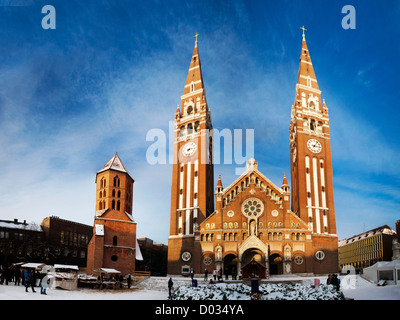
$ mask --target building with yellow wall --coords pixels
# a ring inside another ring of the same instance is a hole
[[[386,225],[373,229],[347,239],[344,239],[339,242],[339,265],[340,269],[350,266],[354,267],[357,273],[363,268],[370,266],[379,261],[388,261],[392,260],[392,241],[396,236],[396,232]]]

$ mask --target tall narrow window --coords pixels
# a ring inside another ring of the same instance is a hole
[[[316,128],[315,121],[313,118],[310,123],[310,129],[311,131],[315,131]]]
[[[114,236],[113,239],[113,246],[117,246],[117,236]]]
[[[118,199],[117,204],[117,209],[115,209],[119,211],[120,209],[120,202]]]
[[[115,200],[112,200],[112,209],[115,210]]]

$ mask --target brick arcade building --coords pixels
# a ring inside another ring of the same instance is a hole
[[[303,33],[295,100],[291,110],[291,120],[289,128],[291,175],[291,192],[285,175],[280,188],[259,171],[257,161],[251,158],[247,163],[247,170],[225,189],[220,176],[214,193],[214,173],[212,161],[213,146],[212,137],[205,134],[206,129],[212,130],[211,111],[207,104],[198,49],[196,41],[180,105],[175,113],[174,160],[172,178],[170,222],[170,234],[168,244],[168,274],[187,274],[192,267],[197,274],[221,268],[225,274],[237,275],[244,271],[248,272],[250,263],[256,261],[263,269],[260,275],[300,273],[327,274],[338,271],[338,251],[332,181],[332,166],[330,142],[328,109],[321,96],[305,38]]]
[[[136,230],[137,226],[132,215],[132,208],[133,186],[134,180],[124,166],[117,153],[107,163],[96,175],[96,208],[94,221],[93,234],[88,246],[87,267],[87,274],[93,274],[93,271],[100,268],[110,268],[118,270],[124,275],[129,274],[133,274],[135,270],[136,250],[139,250],[137,245],[136,236]]]

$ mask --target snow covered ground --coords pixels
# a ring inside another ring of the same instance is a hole
[[[47,289],[48,294],[44,295],[40,294],[40,288],[36,288],[36,294],[30,288],[28,293],[23,286],[16,286],[12,283],[8,285],[0,285],[0,300],[167,300],[168,296],[168,292],[167,283],[169,278],[165,277],[153,277],[141,283],[135,288],[128,290],[105,290],[81,289],[74,291],[69,291],[57,289]],[[357,300],[400,300],[400,286],[387,286],[379,287],[365,280],[358,276],[353,276],[350,278],[341,277],[342,291],[345,297]],[[321,283],[326,283],[326,277],[296,277],[292,276],[287,278],[282,277],[272,278],[271,280],[281,281],[296,280],[301,280],[305,284],[314,284],[314,279],[319,279]],[[174,277],[173,279],[175,288],[182,285],[190,285],[190,278]],[[198,279],[199,285],[206,284],[202,279]]]

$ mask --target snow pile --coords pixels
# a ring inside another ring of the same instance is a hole
[[[317,286],[311,285],[306,285],[297,283],[293,284],[278,283],[276,284],[261,284],[259,287],[260,294],[255,298],[265,300],[343,300],[344,298],[342,292],[336,290],[335,286],[322,284]],[[251,289],[249,286],[242,284],[223,284],[205,285],[201,285],[197,287],[181,286],[174,291],[172,298],[174,300],[251,300]]]
[[[344,297],[341,291],[336,290],[335,286],[331,285],[321,284],[316,286],[312,285],[307,285],[298,283],[290,284],[276,283],[278,284],[270,284],[260,285],[260,292],[265,299],[270,300],[343,300]]]

